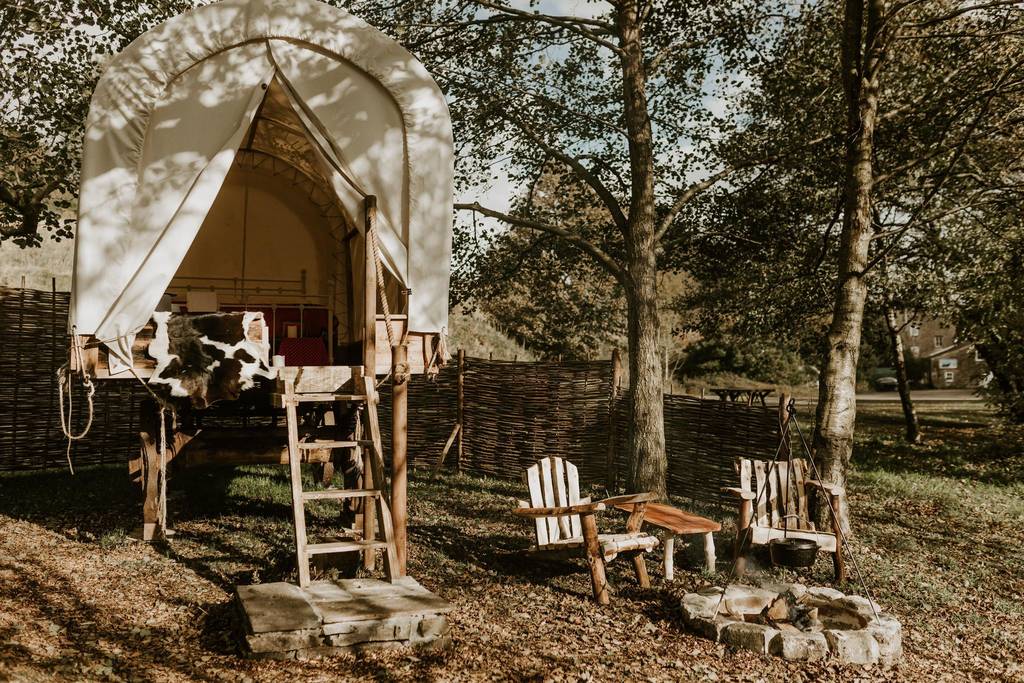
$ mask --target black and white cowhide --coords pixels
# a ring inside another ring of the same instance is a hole
[[[270,348],[268,331],[262,312],[218,313],[192,316],[159,311],[152,316],[156,324],[155,335],[147,351],[157,362],[149,384],[167,388],[172,397],[189,398],[195,408],[204,408],[219,400],[236,400],[242,392],[255,386],[255,377],[275,378],[277,371],[270,369],[268,361]]]

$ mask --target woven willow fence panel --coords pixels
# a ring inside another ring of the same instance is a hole
[[[607,484],[610,426],[612,367],[611,361],[518,363],[466,358],[464,378],[464,453],[460,468],[466,473],[520,480],[523,471],[538,458],[555,453],[575,463],[585,483]],[[65,362],[68,345],[66,330],[68,293],[0,287],[0,345],[7,361],[0,366],[0,471],[64,467],[66,442],[60,428],[56,369]],[[665,412],[669,492],[704,503],[734,505],[719,489],[735,484],[732,462],[737,456],[771,458],[779,441],[776,409],[682,396],[665,396]],[[135,380],[96,382],[95,421],[86,439],[73,443],[72,460],[77,465],[126,462],[138,447],[138,403],[148,395]],[[412,466],[433,466],[457,421],[457,368],[454,360],[435,377],[413,376],[408,391],[409,459]],[[626,448],[629,420],[628,402],[619,398],[614,405],[616,436],[613,456],[619,485],[626,479]],[[391,388],[381,386],[381,424],[386,452],[390,446]],[[77,382],[74,395],[76,431],[83,426],[85,401]],[[445,463],[451,468],[456,462],[454,446]]]
[[[722,487],[737,485],[738,475],[733,468],[737,457],[772,460],[779,443],[778,408],[678,395],[665,396],[664,413],[668,467],[667,484],[669,493],[711,505],[720,505],[735,509],[736,499],[720,491]],[[629,417],[629,402],[623,398],[616,407],[618,481],[626,480],[626,460]]]
[[[67,359],[68,339],[66,332],[69,297],[67,293],[0,287],[0,346],[4,351],[5,362],[0,367],[0,470],[38,469],[65,466],[67,442],[61,430],[59,415],[59,399],[56,371]],[[86,438],[72,443],[71,458],[76,465],[125,462],[138,447],[137,426],[138,415],[137,402],[146,391],[139,385],[126,382],[98,382],[94,399],[95,416],[92,428]],[[74,419],[73,430],[78,433],[85,424],[86,402],[79,382],[73,392]]]
[[[608,444],[609,403],[611,394],[612,367],[610,362],[517,363],[468,358],[465,365],[464,470],[471,473],[520,480],[525,469],[538,459],[550,455],[559,455],[576,464],[582,480],[589,482],[604,482]]]
[[[415,375],[410,379],[407,399],[408,425],[408,464],[413,467],[425,467],[434,465],[442,452],[445,444],[457,420],[457,369],[453,360],[433,378],[423,375]],[[392,388],[389,383],[379,388],[381,401],[379,414],[385,458],[390,464]],[[454,457],[450,451],[448,461],[453,463]]]

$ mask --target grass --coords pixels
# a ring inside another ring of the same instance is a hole
[[[24,278],[25,287],[49,291],[53,285],[51,278],[56,280],[57,291],[68,291],[70,287],[73,259],[73,240],[64,240],[57,242],[47,238],[40,247],[22,249],[8,242],[0,243],[0,286],[20,287]]]
[[[904,622],[905,660],[893,670],[848,668],[826,663],[795,665],[730,650],[685,633],[676,608],[683,592],[725,579],[732,527],[727,515],[719,538],[720,574],[706,576],[697,546],[679,550],[677,581],[667,586],[652,560],[653,590],[639,591],[623,561],[608,566],[616,592],[611,608],[597,608],[590,600],[589,578],[582,563],[543,563],[523,555],[531,540],[529,526],[507,514],[523,487],[517,482],[415,473],[410,482],[410,574],[452,602],[455,648],[444,654],[389,652],[313,662],[254,662],[238,657],[230,598],[234,584],[294,579],[287,470],[276,466],[187,471],[172,481],[169,505],[177,534],[169,545],[153,546],[131,541],[128,534],[139,518],[139,505],[122,468],[85,468],[73,477],[62,471],[0,475],[0,679],[278,680],[286,677],[467,680],[877,680],[1024,680],[1019,653],[1024,651],[1024,478],[1024,428],[1005,426],[976,404],[921,406],[926,443],[914,448],[901,444],[898,405],[862,405],[850,490],[858,560],[876,599]],[[310,511],[312,533],[331,533],[337,513],[324,501]],[[830,563],[823,557],[803,581],[828,584]],[[761,578],[781,576],[774,569]]]

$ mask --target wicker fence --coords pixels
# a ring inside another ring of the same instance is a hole
[[[519,479],[524,469],[536,459],[556,453],[578,465],[583,481],[608,485],[610,473],[620,483],[625,479],[629,413],[627,400],[613,397],[613,362],[521,363],[465,358],[462,377],[464,385],[463,457],[458,463],[454,448],[445,463],[472,474]],[[64,466],[66,441],[60,427],[56,369],[65,361],[68,345],[66,330],[68,293],[0,287],[0,343],[5,359],[0,368],[0,471]],[[665,397],[665,423],[671,493],[709,504],[726,504],[719,488],[735,484],[732,462],[739,456],[771,457],[779,441],[776,409],[682,396]],[[123,463],[137,450],[138,403],[147,393],[136,381],[97,381],[94,425],[87,438],[73,443],[71,456],[74,464]],[[433,378],[414,376],[408,392],[410,463],[414,466],[434,466],[457,422],[459,369],[454,361]],[[381,423],[385,444],[390,442],[390,390],[382,386]],[[76,427],[81,428],[85,402],[76,385]]]
[[[0,470],[39,469],[66,465],[67,443],[60,426],[58,385],[55,371],[67,360],[68,338],[66,332],[69,297],[67,293],[0,287],[0,348],[4,354],[0,366]],[[72,443],[71,458],[76,465],[123,462],[138,449],[137,424],[138,417],[137,402],[146,393],[142,387],[129,382],[97,382],[94,400],[95,414],[93,426],[86,438]],[[85,424],[86,402],[80,384],[76,383],[73,395],[73,430],[79,431]]]
[[[778,447],[779,432],[778,413],[776,408],[680,395],[665,396],[664,413],[668,467],[667,484],[670,493],[708,504],[735,507],[735,498],[721,491],[722,487],[738,485],[738,475],[733,467],[737,457],[772,459]],[[617,435],[617,463],[621,480],[626,471],[629,405],[624,398],[615,406],[619,428]]]

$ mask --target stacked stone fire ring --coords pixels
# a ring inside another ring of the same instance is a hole
[[[767,588],[731,584],[726,590],[716,587],[685,595],[682,600],[683,620],[692,631],[716,642],[796,661],[812,661],[832,658],[842,663],[893,665],[902,655],[902,628],[899,621],[862,596],[848,595],[834,589],[822,587],[806,587],[801,584],[784,584]]]

